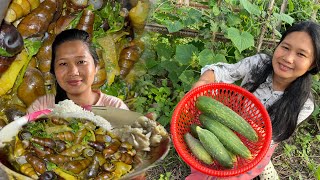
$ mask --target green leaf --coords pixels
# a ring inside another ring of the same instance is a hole
[[[319,180],[320,178],[320,166],[318,166],[316,172],[315,173],[315,177]]]
[[[212,20],[210,20],[210,29],[211,33],[213,33],[218,32],[219,28],[219,24]]]
[[[24,39],[24,45],[28,53],[29,57],[31,57],[35,55],[36,53],[37,55],[37,53],[40,48],[42,44],[43,43],[39,40],[36,40]]]
[[[199,64],[200,66],[204,66],[210,64],[212,64],[214,60],[214,55],[212,51],[208,49],[205,49],[199,53]]]
[[[180,63],[184,65],[189,65],[191,62],[192,61],[192,57],[193,53],[199,52],[198,51],[197,49],[194,45],[190,44],[185,44],[187,45],[178,45],[176,48],[176,60]]]
[[[240,0],[240,5],[241,3],[243,7],[251,14],[257,15],[257,16],[261,14],[261,12],[258,6],[254,4],[253,4],[247,0]]]
[[[183,83],[190,84],[190,80],[193,79],[194,75],[194,72],[191,70],[187,70],[183,71],[183,72],[179,77],[179,78]]]
[[[157,59],[155,50],[154,50],[150,48],[146,48],[143,53],[141,57],[141,59],[143,59],[145,63],[146,68],[148,68],[148,69],[153,67],[157,65],[158,63],[156,59]]]
[[[214,57],[214,62],[212,63],[223,62],[227,63],[227,61],[225,57],[225,55],[221,54],[216,54]]]
[[[170,59],[173,55],[174,52],[170,46],[164,43],[160,43],[158,44],[157,44],[155,48],[156,48],[156,50],[158,57],[163,57],[167,59]]]
[[[227,63],[227,61],[225,57],[225,55],[221,54],[216,54],[216,55],[211,51],[209,49],[205,49],[199,53],[199,65],[203,67],[203,66],[216,63],[220,62],[224,62]]]
[[[274,13],[274,15],[277,19],[285,22],[291,25],[293,24],[295,20],[290,15],[282,13],[278,14],[280,13]]]
[[[8,57],[12,57],[14,55],[9,53],[6,51],[6,50],[1,47],[0,48],[0,56]]]
[[[242,21],[240,17],[232,14],[228,14],[227,17],[227,22],[229,26],[235,26],[241,24]]]
[[[161,116],[157,121],[158,122],[163,126],[164,126],[164,127],[168,125],[171,120],[171,119],[165,116]]]
[[[175,61],[173,61],[165,60],[161,62],[161,67],[165,69],[170,72],[173,71],[173,72],[179,68],[179,64]]]
[[[83,13],[83,9],[82,11],[78,13],[74,19],[70,22],[66,29],[75,28],[79,22],[80,19]]]
[[[197,21],[200,21],[202,16],[202,12],[196,9],[191,8],[188,12],[188,17],[189,17]]]
[[[177,32],[178,31],[184,28],[184,25],[179,21],[174,21],[166,20],[165,23],[169,33]]]
[[[166,2],[161,3],[161,6],[157,7],[160,11],[168,13],[172,13],[173,10],[175,10],[175,6],[173,6],[170,2],[169,4],[167,0]]]
[[[186,67],[184,66],[179,66],[178,62],[176,61],[164,61],[161,63],[161,67],[166,70],[167,70],[169,79],[173,82],[171,83],[178,83],[179,81],[178,76],[184,71]]]
[[[312,115],[314,118],[318,118],[317,117],[320,113],[320,109],[318,105],[316,103],[315,105],[315,109],[312,113]]]
[[[212,0],[209,1],[209,6],[211,9],[214,16],[218,16],[220,13],[220,9],[217,5],[216,1]]]
[[[57,168],[57,165],[49,161],[47,161],[46,164],[47,170],[50,171]]]
[[[185,92],[186,91],[190,90],[192,85],[195,81],[194,76],[195,76],[193,71],[191,70],[185,70],[179,77],[179,78],[183,84],[182,84],[184,88]]]
[[[254,46],[254,38],[250,33],[245,31],[241,33],[240,32],[238,29],[232,27],[227,29],[227,35],[228,37],[233,43],[239,51],[240,53],[244,50],[250,47]]]
[[[291,12],[294,10],[294,5],[292,1],[293,0],[288,0],[288,11]]]

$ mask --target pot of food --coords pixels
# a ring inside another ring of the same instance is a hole
[[[65,100],[56,105],[54,109],[49,109],[35,112],[17,119],[6,126],[0,131],[0,176],[9,179],[39,179],[51,177],[60,177],[66,179],[132,179],[139,176],[165,158],[170,148],[170,138],[164,127],[160,125],[155,121],[135,112],[109,107],[90,107],[91,111],[87,111],[76,105],[71,100]]]

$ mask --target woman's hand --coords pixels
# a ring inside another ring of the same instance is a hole
[[[200,86],[207,84],[213,83],[215,82],[215,78],[214,71],[210,70],[208,70],[204,72],[196,83],[194,83],[191,89],[193,89]]]

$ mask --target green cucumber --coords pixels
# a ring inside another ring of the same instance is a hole
[[[206,150],[213,158],[214,159],[218,161],[218,163],[224,167],[229,169],[233,167],[233,163],[232,159],[229,154],[228,151],[218,139],[212,132],[206,129],[204,129],[199,126],[197,126],[196,129],[197,132],[201,143]]]
[[[213,163],[213,160],[209,153],[206,151],[200,141],[194,137],[189,133],[187,133],[184,135],[184,139],[186,143],[193,155],[194,155],[200,160],[205,163],[209,165]]]
[[[201,96],[197,98],[196,102],[196,106],[201,112],[206,114],[210,116],[212,118],[218,121],[226,126],[242,135],[251,141],[256,142],[258,141],[258,135],[248,122],[235,112],[231,109],[222,103],[210,97],[205,96]]]
[[[195,124],[191,124],[190,127],[190,132],[192,136],[198,139],[198,135],[196,131],[196,127],[199,125]]]
[[[243,143],[237,135],[229,128],[217,121],[209,117],[204,114],[200,114],[199,119],[204,128],[205,128],[211,131],[219,140],[226,148],[228,150],[232,152],[233,154],[238,155],[246,159],[250,159],[252,156],[250,151]]]

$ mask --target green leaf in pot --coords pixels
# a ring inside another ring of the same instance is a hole
[[[12,57],[14,55],[12,54],[7,52],[4,48],[0,47],[0,56],[8,57]]]
[[[42,44],[43,43],[39,40],[29,39],[24,39],[24,43],[25,47],[27,50],[29,57],[31,57],[37,54]]]

